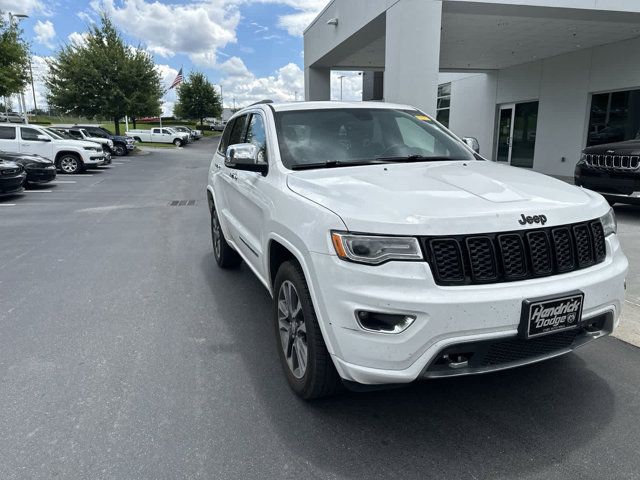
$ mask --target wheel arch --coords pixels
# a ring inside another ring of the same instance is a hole
[[[59,152],[58,152],[55,157],[55,163],[57,164],[62,156],[67,155],[73,155],[77,157],[81,162],[83,161],[82,156],[79,152],[71,150],[63,150]]]

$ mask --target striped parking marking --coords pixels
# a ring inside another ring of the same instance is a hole
[[[60,180],[56,180],[49,183],[52,184],[74,184],[78,182],[74,181]]]
[[[54,191],[50,190],[26,190],[22,193],[51,193]]]
[[[0,203],[0,207],[12,207],[18,205],[16,204],[6,204]]]
[[[93,174],[59,174],[56,176],[65,177],[72,177],[76,178],[91,177],[95,175]]]

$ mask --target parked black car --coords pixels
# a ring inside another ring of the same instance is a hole
[[[22,166],[12,162],[0,161],[0,196],[16,194],[22,192],[24,189],[24,185],[26,174]]]
[[[50,182],[56,178],[56,168],[53,161],[38,155],[13,153],[0,151],[0,161],[8,162],[12,162],[22,167],[26,175],[25,185],[30,184],[41,184]]]
[[[640,204],[640,140],[632,140],[623,142],[612,143],[589,147],[584,150],[575,170],[575,184],[599,192],[612,204],[617,203]]]
[[[135,148],[135,141],[133,137],[118,135],[113,135],[107,130],[101,127],[82,125],[76,125],[75,127],[84,129],[93,136],[111,139],[114,144],[113,153],[117,156],[124,156],[126,155]]]

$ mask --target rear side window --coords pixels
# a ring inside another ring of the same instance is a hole
[[[6,127],[2,126],[4,127],[0,127],[0,139],[9,139],[11,140],[16,139],[16,131],[15,127]]]
[[[40,132],[34,129],[30,128],[21,128],[21,134],[22,140],[38,140],[38,135],[40,135]]]

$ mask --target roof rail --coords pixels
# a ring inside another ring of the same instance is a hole
[[[248,106],[252,106],[264,104],[270,104],[274,103],[273,100],[269,99],[265,99],[254,103]]]

